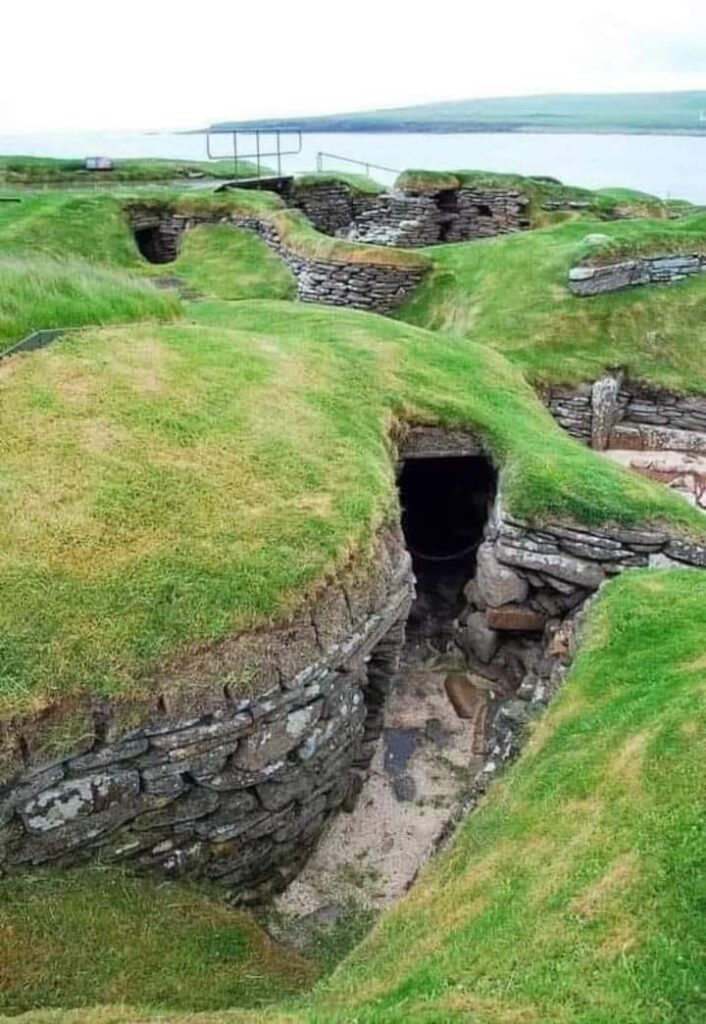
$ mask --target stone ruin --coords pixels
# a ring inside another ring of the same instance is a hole
[[[436,190],[395,186],[391,191],[378,194],[365,193],[341,181],[299,183],[295,180],[282,197],[288,205],[301,210],[319,231],[353,241],[407,248],[472,240],[522,230],[529,227],[528,211],[529,198],[517,189],[436,186]]]
[[[657,284],[671,284],[682,281],[706,271],[706,255],[699,253],[686,254],[676,253],[669,253],[660,255],[640,257],[599,265],[580,265],[569,270],[568,285],[571,292],[578,296],[591,296],[639,286]]]
[[[593,383],[584,383],[574,387],[553,387],[545,390],[543,397],[550,411],[560,425],[576,439],[606,454],[614,460],[681,493],[695,506],[706,510],[706,395],[682,394],[627,379],[619,369]]]
[[[310,256],[287,241],[269,218],[234,212],[225,216],[204,212],[188,215],[175,212],[168,208],[157,210],[135,206],[128,211],[132,230],[140,252],[150,262],[160,264],[172,263],[178,256],[182,236],[185,231],[202,224],[225,224],[253,231],[280,257],[293,273],[297,284],[297,297],[301,301],[367,310],[384,314],[392,311],[411,294],[428,269],[420,257],[417,266],[360,257],[353,260],[344,257]]]
[[[354,806],[381,733],[387,692],[399,665],[407,628],[450,661],[445,690],[459,717],[467,719],[482,740],[487,757],[466,801],[469,807],[503,761],[517,754],[527,721],[543,708],[567,671],[581,609],[604,581],[630,567],[706,566],[706,549],[656,528],[578,527],[552,521],[534,526],[511,517],[504,509],[502,479],[478,440],[465,432],[422,427],[409,430],[399,442],[402,519],[380,532],[369,570],[332,585],[280,627],[228,639],[208,652],[208,671],[164,673],[137,706],[86,696],[84,706],[68,709],[79,724],[68,730],[64,707],[0,725],[0,875],[43,865],[71,866],[95,859],[170,876],[200,878],[218,883],[234,904],[260,900],[287,885],[308,858],[326,820],[339,809]],[[249,682],[243,696],[232,682],[240,676]]]

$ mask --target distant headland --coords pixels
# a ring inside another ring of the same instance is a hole
[[[251,129],[268,130],[298,130],[323,133],[359,132],[418,132],[441,133],[471,132],[614,133],[706,135],[706,90],[697,91],[638,93],[553,94],[534,96],[469,99],[371,111],[315,116],[222,122],[211,125],[211,130]]]

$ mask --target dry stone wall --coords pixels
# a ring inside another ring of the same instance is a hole
[[[366,193],[353,188],[344,182],[324,181],[313,184],[299,183],[295,180],[282,197],[288,206],[301,210],[316,229],[325,234],[334,235],[346,230],[352,222],[369,208],[376,205],[378,198],[376,194]]]
[[[137,212],[131,215],[131,224],[137,238],[151,238],[140,251],[154,262],[163,263],[174,259],[178,250],[178,241],[185,230],[203,223],[223,223],[252,230],[260,235],[266,243],[291,269],[297,281],[297,297],[303,301],[388,313],[405,300],[416,287],[426,271],[425,266],[402,266],[374,261],[316,258],[303,255],[286,242],[272,223],[266,219],[234,213],[223,218],[201,213],[191,216],[184,216],[166,211],[158,214]],[[166,240],[168,248],[160,249],[162,239]],[[149,252],[156,252],[156,258],[149,256]]]
[[[601,266],[578,266],[569,270],[568,285],[572,293],[578,296],[590,296],[642,285],[655,284],[671,284],[706,271],[706,256],[699,254],[668,254],[664,255],[626,260]]]
[[[527,198],[519,191],[461,189],[432,193],[418,193],[395,191],[381,195],[361,213],[355,219],[343,234],[350,240],[403,247],[419,247],[444,243],[465,241],[522,230],[530,226],[526,214]]]
[[[498,692],[510,692],[510,704],[505,703],[490,749],[503,733],[501,761],[516,751],[517,730],[512,727],[526,721],[521,702],[546,703],[554,670],[568,650],[566,639],[576,615],[605,581],[627,569],[637,567],[706,567],[706,546],[684,541],[659,528],[575,527],[555,522],[534,527],[509,515],[497,498],[478,551],[475,575],[465,589],[467,604],[458,621],[457,641],[476,675],[497,683]]]
[[[328,815],[356,795],[382,727],[382,710],[389,681],[396,670],[413,593],[410,561],[397,530],[382,535],[371,576],[351,588],[330,587],[300,619],[285,630],[243,640],[254,656],[256,696],[231,697],[229,678],[190,697],[191,715],[169,714],[170,700],[160,697],[145,720],[128,731],[109,723],[110,708],[88,743],[52,760],[29,756],[19,725],[15,730],[27,763],[0,786],[0,874],[49,863],[69,866],[93,858],[166,874],[209,879],[224,886],[233,902],[246,901],[283,886],[300,868]]]
[[[599,450],[608,448],[665,449],[695,453],[706,453],[706,396],[681,394],[635,381],[625,380],[619,371],[592,383],[583,383],[574,388],[551,388],[544,393],[544,400],[557,422],[573,436]]]
[[[526,724],[542,712],[565,677],[574,654],[578,630],[589,601],[607,579],[632,567],[706,567],[706,546],[687,543],[657,528],[579,528],[555,522],[534,527],[506,513],[500,496],[496,499],[477,554],[475,575],[463,591],[467,602],[456,623],[455,643],[464,653],[466,672],[450,676],[455,688],[449,695],[456,707],[462,700],[464,687],[470,695],[488,691],[496,704],[488,726],[484,764],[473,784],[463,811],[471,810],[502,764],[518,755],[526,735]]]
[[[446,242],[460,242],[529,228],[527,213],[528,199],[520,190],[458,188],[432,192],[395,189],[378,195],[360,192],[343,183],[322,182],[294,185],[284,198],[288,205],[301,209],[318,230],[354,241],[407,248],[421,247]]]

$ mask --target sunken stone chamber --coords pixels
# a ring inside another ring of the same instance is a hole
[[[135,208],[130,211],[130,222],[137,246],[144,257],[154,263],[172,262],[177,258],[182,234],[188,229],[203,224],[225,224],[253,231],[283,260],[293,273],[297,283],[297,297],[301,301],[367,310],[385,314],[391,312],[413,292],[425,272],[425,267],[403,266],[360,259],[354,262],[341,259],[313,258],[296,251],[282,237],[275,226],[265,218],[234,213],[227,216],[203,213],[186,216],[167,210],[156,213]]]
[[[13,722],[0,737],[0,751],[15,738],[15,758],[22,756],[25,766],[8,776],[8,759],[0,792],[0,875],[45,864],[72,866],[93,859],[173,876],[207,879],[223,885],[232,902],[251,902],[283,887],[300,869],[327,818],[345,802],[355,798],[382,728],[382,709],[391,676],[396,670],[413,591],[410,563],[398,529],[381,534],[369,576],[353,586],[332,585],[288,627],[232,640],[242,663],[252,664],[251,687],[259,692],[243,699],[230,696],[230,683],[171,696],[168,685],[136,728],[124,729],[117,708],[93,706],[93,733],[63,756],[48,757],[26,723]]]
[[[444,189],[436,192],[395,189],[375,195],[362,192],[342,182],[300,183],[295,182],[283,197],[287,204],[302,211],[319,231],[354,241],[405,248],[421,247],[443,243],[465,241],[522,230],[530,227],[527,215],[528,198],[521,191],[484,188],[466,188]]]
[[[408,624],[408,643],[432,652],[436,667],[446,671],[444,687],[458,717],[467,720],[486,762],[472,784],[464,809],[470,809],[501,763],[518,755],[529,721],[543,710],[562,681],[571,662],[584,607],[604,582],[632,567],[706,567],[706,546],[686,541],[654,526],[635,528],[581,526],[562,522],[526,523],[512,516],[504,507],[502,479],[478,440],[465,432],[415,427],[400,441],[402,521],[417,580],[417,595]],[[596,387],[596,410],[599,420],[621,394],[620,382],[613,379]]]

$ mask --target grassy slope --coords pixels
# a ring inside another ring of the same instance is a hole
[[[357,526],[389,502],[393,486],[379,429],[394,413],[477,424],[506,466],[517,507],[586,516],[688,515],[663,492],[620,474],[558,433],[515,371],[489,350],[360,314],[271,303],[245,303],[234,309],[215,301],[194,308],[197,325],[86,333],[20,362],[22,387],[10,396],[32,413],[10,440],[39,460],[37,482],[58,487],[37,520],[30,490],[11,539],[25,570],[36,551],[36,565],[11,600],[48,611],[36,657],[63,658],[57,638],[69,623],[78,647],[69,654],[90,662],[91,615],[109,610],[120,620],[128,603],[137,602],[139,661],[175,605],[192,600],[191,614],[212,616],[220,601],[253,584],[210,560],[207,539],[213,538],[215,494],[224,477],[209,479],[257,407],[246,436],[255,458],[237,484],[282,487],[268,523],[257,523],[258,538],[271,527],[283,546],[273,554],[291,562],[310,552],[339,554],[347,515]],[[703,898],[703,812],[696,787],[703,776],[703,685],[704,583],[696,572],[628,575],[608,587],[568,687],[537,731],[529,752],[461,831],[452,850],[427,870],[418,886],[331,981],[298,1007],[217,1014],[208,1020],[435,1024],[537,1022],[554,1024],[695,1024],[703,1017],[703,916],[693,912]],[[39,913],[25,913],[23,889],[17,888],[9,939],[13,957],[24,940],[26,974],[13,983],[13,1006],[119,999],[184,1008],[254,1001],[267,989],[276,998],[278,981],[226,976],[219,966],[222,953],[240,955],[242,932],[197,924],[184,935],[181,896],[177,924],[145,894],[120,896],[109,910],[115,925],[90,933],[88,971],[77,979],[47,972],[45,956],[85,964],[86,950],[74,953],[75,929],[93,928],[91,903],[103,895],[84,897],[40,892]],[[147,570],[141,578],[113,557],[94,571],[102,515],[123,542],[138,517],[160,516],[164,483],[170,528],[190,530],[192,572],[177,545],[165,559],[148,527],[138,539]],[[124,1023],[132,1014],[117,1010],[29,1015],[38,1024],[52,1019]],[[45,465],[28,425],[58,424],[56,400],[67,428],[51,437]],[[25,655],[18,614],[8,635],[10,674]],[[89,529],[84,565],[70,565],[72,529],[83,539]],[[15,501],[22,483],[3,457],[5,494]],[[56,600],[43,605],[41,571],[49,565]],[[247,561],[267,584],[270,567],[250,549]],[[181,504],[194,482],[206,509]],[[69,482],[48,473],[52,454],[58,455]],[[211,608],[203,608],[198,587],[209,574]],[[48,906],[67,924],[58,945]],[[157,397],[166,380],[175,399],[167,411]],[[221,278],[217,244],[206,288]],[[317,569],[300,558],[298,586]],[[670,310],[660,304],[649,315],[661,324]],[[579,375],[587,364],[585,352],[570,370]],[[126,937],[103,948],[103,934]],[[313,497],[311,508],[300,507],[303,490]],[[216,528],[217,544],[233,540]],[[95,492],[96,472],[108,486]],[[21,685],[9,699],[28,698]],[[674,298],[683,287],[658,291]],[[231,405],[222,393],[232,381]],[[342,475],[327,476],[334,461]],[[42,536],[42,514],[51,528]]]
[[[138,320],[175,318],[179,314],[180,304],[174,296],[161,293],[133,275],[78,259],[59,260],[41,256],[24,258],[0,256],[0,352],[33,331],[60,326],[78,327],[90,324],[121,323]]]
[[[137,879],[114,869],[89,868],[70,872],[47,871],[0,881],[0,1013],[19,1013],[35,1007],[78,1007],[103,1002],[184,1010],[220,1009],[235,1005],[251,1006],[287,996],[313,979],[313,967],[291,950],[280,949],[259,929],[250,916],[227,908],[214,892],[206,892],[183,884]]]
[[[187,232],[184,237],[178,259],[166,269],[182,278],[193,288],[215,298],[229,300],[270,298],[275,299],[293,299],[296,293],[296,281],[286,265],[257,237],[248,231],[220,225],[204,225]]]
[[[435,266],[399,314],[406,321],[436,330],[450,332],[501,351],[535,382],[591,380],[608,366],[623,365],[636,377],[687,391],[706,391],[706,281],[703,276],[672,286],[656,286],[579,300],[565,287],[569,268],[594,253],[619,255],[639,251],[702,251],[706,242],[706,214],[696,214],[679,221],[591,222],[580,218],[540,230],[495,238],[481,242],[436,247],[426,250]],[[608,236],[610,243],[592,248],[585,239],[592,232]]]
[[[429,131],[484,130],[595,131],[658,132],[706,132],[706,126],[698,120],[706,105],[706,92],[702,91],[658,93],[552,94],[538,96],[485,98],[442,102],[408,107],[305,118],[289,118],[251,123],[255,127],[301,128],[308,131],[423,130]],[[232,122],[232,127],[242,127],[236,122]]]
[[[302,593],[356,549],[365,551],[373,530],[396,501],[392,467],[384,429],[397,416],[478,428],[505,472],[507,502],[515,513],[537,519],[560,516],[595,522],[670,519],[674,529],[706,535],[703,517],[661,486],[622,470],[570,439],[558,428],[519,373],[497,353],[369,314],[275,302],[212,303],[193,306],[194,323],[95,330],[73,335],[40,352],[9,359],[0,386],[0,634],[3,638],[0,705],[5,713],[84,687],[106,692],[126,687],[137,671],[183,645],[219,637],[278,615],[301,600]]]
[[[319,1024],[354,1020],[359,1024],[430,1024],[436,1022],[586,1024],[698,1024],[706,1009],[704,982],[706,843],[702,785],[706,762],[706,720],[704,640],[706,633],[706,578],[692,571],[658,574],[641,571],[612,582],[591,617],[584,644],[563,692],[538,726],[523,757],[460,828],[451,849],[428,867],[410,895],[397,906],[320,992],[302,1019]]]
[[[111,171],[86,171],[84,160],[23,156],[0,156],[0,185],[65,184],[132,184],[170,182],[180,179],[207,177],[223,179],[252,176],[256,174],[256,165],[242,160],[235,167],[233,160],[196,161],[161,159],[120,159],[115,161]]]
[[[706,712],[703,638],[706,631],[706,577],[692,570],[661,572],[639,570],[610,582],[590,615],[582,647],[561,695],[538,723],[520,760],[495,784],[479,809],[463,821],[450,848],[427,866],[409,895],[387,913],[365,942],[325,981],[306,997],[261,1010],[207,1013],[197,1019],[205,1024],[487,1024],[701,1024],[706,1004],[704,984],[706,843],[702,785],[706,764]],[[161,1019],[161,1015],[122,1008],[50,1015],[40,1011],[27,1016],[25,1024],[112,1024]],[[179,1022],[183,1015],[173,1011],[167,1019]]]

